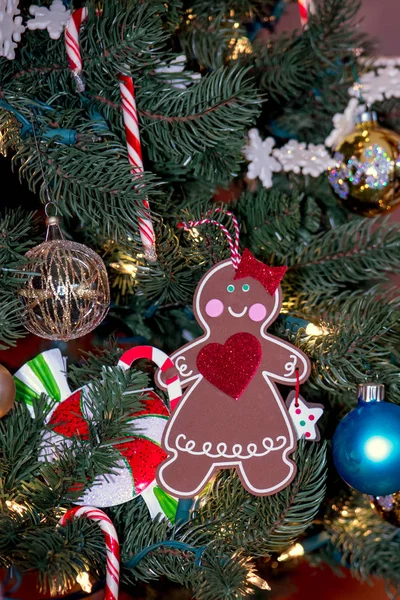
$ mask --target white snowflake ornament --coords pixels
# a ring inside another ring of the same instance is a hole
[[[363,98],[367,104],[372,104],[377,101],[381,101],[393,97],[400,98],[400,70],[394,65],[389,63],[384,67],[378,68],[376,72],[373,70],[362,75],[359,82],[349,89],[349,95],[354,96],[358,96],[361,90]]]
[[[380,57],[376,59],[374,59],[373,67],[383,66],[400,66],[400,58],[396,57]]]
[[[313,177],[317,177],[336,164],[323,144],[315,145],[310,143],[308,147],[304,142],[300,143],[296,140],[291,140],[281,148],[273,151],[274,156],[279,160],[285,172],[291,171],[297,174],[310,175]]]
[[[41,6],[32,5],[29,9],[30,14],[35,18],[28,21],[27,26],[29,30],[41,29],[42,30],[47,29],[51,39],[59,39],[63,31],[63,30],[71,16],[71,11],[66,8],[61,0],[54,0],[49,8]]]
[[[263,142],[257,129],[253,128],[248,131],[248,143],[245,147],[243,152],[248,161],[250,161],[248,166],[247,177],[251,179],[259,178],[265,188],[272,188],[272,173],[281,171],[282,168],[279,162],[271,155],[275,142],[274,138],[268,137]]]
[[[10,60],[15,59],[15,50],[18,44],[21,40],[21,34],[25,31],[25,27],[22,23],[22,19],[18,4],[18,0],[0,0],[0,55]]]
[[[299,174],[303,165],[307,160],[307,154],[306,143],[300,143],[296,140],[291,140],[281,148],[273,150],[273,155],[278,159],[282,166],[284,171],[287,172],[291,171],[297,174]]]
[[[306,159],[302,165],[302,171],[303,175],[310,175],[313,177],[317,177],[329,169],[334,167],[336,164],[336,160],[332,158],[323,144],[314,145],[311,142],[308,147]]]
[[[185,55],[183,54],[178,56],[173,59],[168,63],[164,62],[154,69],[157,74],[158,73],[170,74],[177,73],[183,73],[187,59]],[[167,82],[171,84],[171,87],[178,89],[186,89],[188,85],[201,78],[201,74],[190,71],[187,71],[184,73],[185,77],[179,78],[175,77],[171,79],[166,79]]]
[[[314,403],[309,403],[300,395],[296,398],[296,391],[291,391],[287,398],[286,405],[296,433],[297,439],[304,437],[310,441],[318,441],[320,438],[320,434],[316,425],[323,413],[324,409],[323,405]]]
[[[357,114],[365,110],[365,105],[359,105],[359,100],[353,96],[350,100],[346,108],[343,113],[336,113],[333,117],[333,124],[334,128],[327,138],[325,140],[325,145],[333,149],[353,130]]]

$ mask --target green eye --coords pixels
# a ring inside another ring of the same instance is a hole
[[[250,290],[250,286],[248,284],[244,284],[242,287],[242,289],[244,292],[248,292]]]
[[[230,293],[234,292],[235,288],[234,285],[231,284],[227,286],[227,291]]]

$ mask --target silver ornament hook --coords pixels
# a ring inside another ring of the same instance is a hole
[[[33,111],[30,111],[32,127],[34,141],[35,145],[38,155],[40,167],[41,172],[47,200],[45,207],[45,213],[47,217],[54,216],[58,216],[58,209],[57,205],[51,198],[49,189],[44,170],[40,148],[36,132],[35,125],[37,121],[34,117]],[[53,215],[49,213],[50,207],[54,207],[56,213]]]

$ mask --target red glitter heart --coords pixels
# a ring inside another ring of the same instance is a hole
[[[200,351],[197,357],[197,367],[200,373],[213,385],[220,390],[236,400],[240,398],[246,388],[254,376],[261,362],[262,352],[261,344],[255,336],[249,333],[242,332],[235,334],[228,338],[224,345],[217,343],[211,343],[203,347]]]

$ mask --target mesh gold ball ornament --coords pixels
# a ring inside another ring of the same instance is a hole
[[[371,506],[378,515],[385,521],[397,527],[400,527],[400,491],[390,495],[384,496],[369,496]]]
[[[20,291],[20,296],[24,305],[24,325],[31,333],[46,339],[67,341],[84,336],[100,324],[108,311],[110,300],[109,286],[106,268],[101,258],[92,250],[85,245],[64,239],[59,224],[59,217],[47,217],[48,227],[46,241],[30,250],[25,256],[30,260],[23,269],[30,274],[24,286]]]
[[[360,115],[353,131],[345,137],[341,143],[336,147],[335,157],[337,161],[336,166],[329,171],[329,182],[342,201],[343,205],[351,211],[362,216],[371,217],[388,212],[400,204],[400,137],[397,133],[378,126],[376,113],[367,111]]]

